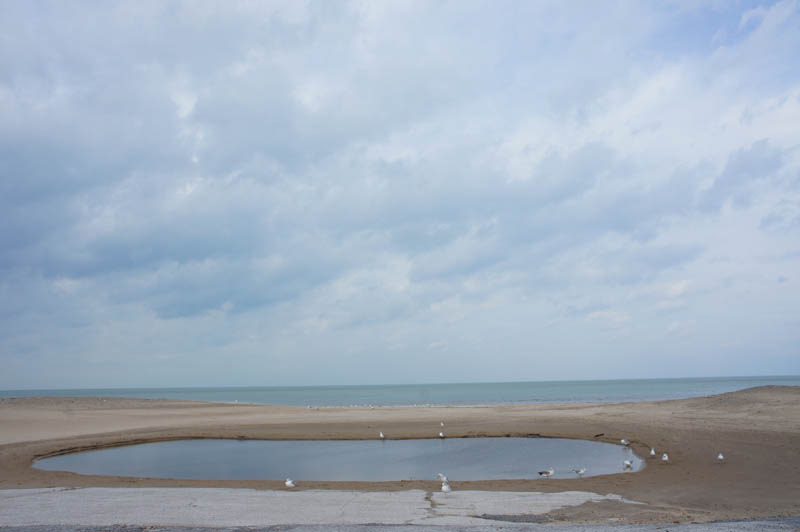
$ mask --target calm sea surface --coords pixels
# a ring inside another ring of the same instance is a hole
[[[800,386],[800,376],[777,376],[773,377],[739,377],[576,381],[399,385],[319,386],[299,387],[218,387],[196,388],[133,388],[38,390],[14,390],[0,391],[0,397],[65,396],[151,398],[227,402],[244,402],[283,405],[339,406],[346,405],[445,405],[574,402],[615,402],[675,399],[724,393],[762,385],[783,385]]]

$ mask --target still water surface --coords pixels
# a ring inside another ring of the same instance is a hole
[[[63,397],[121,397],[226,402],[244,402],[281,405],[346,406],[353,405],[437,405],[584,402],[642,401],[685,398],[730,392],[756,386],[771,385],[800,386],[800,376],[777,376],[773,377],[723,377],[701,378],[524,382],[333,386],[168,388],[127,388],[43,390],[0,390],[0,397],[58,396]]]
[[[643,468],[644,462],[626,447],[606,443],[548,438],[459,438],[451,439],[324,441],[206,440],[183,440],[134,445],[58,456],[37,461],[35,467],[39,469],[69,471],[84,474],[183,479],[224,479],[247,480],[276,479],[351,481],[433,480],[440,471],[453,481],[466,480],[538,478],[538,472],[552,467],[557,471],[553,478],[572,478],[576,476],[570,469],[587,468],[585,476],[623,472],[623,461],[632,460],[634,471]]]

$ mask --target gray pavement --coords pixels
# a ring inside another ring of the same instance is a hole
[[[783,532],[800,530],[800,518],[794,517],[716,523],[672,525],[549,525],[545,524],[511,525],[456,526],[450,525],[431,526],[419,525],[278,525],[269,527],[201,528],[121,526],[117,525],[98,527],[63,525],[12,527],[0,527],[1,532],[262,532],[450,532],[629,532]]]
[[[592,501],[610,500],[634,503],[618,496],[576,491],[553,493],[464,491],[430,493],[420,490],[389,492],[372,492],[317,490],[267,490],[208,488],[49,488],[0,491],[0,526],[69,524],[91,526],[122,524],[153,526],[168,526],[261,527],[285,524],[302,525],[327,524],[359,524],[363,523],[433,525],[485,525],[487,520],[474,516],[489,515],[541,515],[556,509]]]
[[[483,515],[523,516],[528,520],[556,509],[589,501],[613,500],[631,504],[640,504],[612,495],[605,496],[587,492],[542,493],[462,491],[447,493],[429,493],[419,490],[396,492],[368,492],[315,490],[279,491],[208,488],[51,488],[22,490],[0,490],[0,531],[5,532],[188,532],[212,531],[249,532],[257,530],[304,532],[338,531],[343,532],[443,532],[461,530],[476,532],[503,530],[509,532],[543,530],[565,532],[605,531],[609,532],[642,531],[718,532],[783,531],[800,531],[800,517],[704,524],[631,526],[627,525],[577,525],[522,523],[489,520],[477,517]]]

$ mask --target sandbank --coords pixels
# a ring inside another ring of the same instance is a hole
[[[318,439],[372,439],[382,430],[389,438],[435,438],[444,420],[448,437],[513,436],[563,437],[616,443],[626,437],[637,454],[647,460],[647,467],[641,472],[576,479],[539,479],[496,481],[452,482],[455,491],[558,492],[577,491],[616,496],[647,504],[632,504],[619,500],[594,500],[544,513],[539,522],[604,522],[613,517],[629,523],[694,522],[800,515],[800,387],[767,386],[707,397],[667,401],[626,403],[402,407],[301,407],[114,398],[69,398],[47,397],[0,399],[0,489],[72,487],[183,488],[248,488],[260,490],[283,490],[282,481],[218,481],[157,479],[82,475],[33,469],[35,459],[65,452],[142,442],[189,438]],[[299,489],[381,492],[416,490],[433,493],[440,487],[436,481],[332,482],[303,482]],[[649,457],[649,448],[671,455],[667,465]],[[727,458],[720,464],[715,457],[721,450]]]

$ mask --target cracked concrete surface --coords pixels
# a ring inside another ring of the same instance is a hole
[[[338,524],[345,525],[365,524],[410,525],[486,525],[488,520],[476,517],[482,515],[538,515],[560,508],[582,504],[588,501],[610,500],[631,503],[618,496],[576,491],[553,493],[458,491],[447,493],[413,490],[397,492],[368,492],[315,490],[275,491],[217,488],[50,488],[0,491],[0,526],[69,525],[99,526],[117,524],[149,526],[184,526],[209,527],[270,526],[283,524],[306,525]]]
[[[465,527],[461,526],[419,525],[280,525],[265,527],[225,527],[221,528],[201,527],[146,527],[126,525],[117,525],[98,527],[67,525],[4,527],[2,532],[290,532],[463,532],[467,530],[471,532],[551,532],[555,529],[559,532],[745,532],[795,532],[800,529],[800,518],[786,517],[754,520],[717,522],[700,524],[662,525],[549,525],[527,524],[521,525],[495,524]]]

